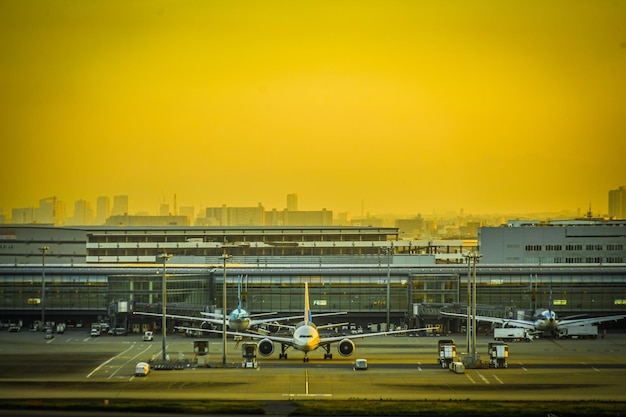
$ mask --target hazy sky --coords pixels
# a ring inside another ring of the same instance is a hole
[[[130,211],[155,211],[163,200],[171,204],[176,193],[178,206],[256,206],[284,209],[287,193],[298,193],[300,209],[380,213],[423,213],[464,208],[465,213],[575,210],[607,212],[608,191],[626,183],[626,0],[360,1],[274,1],[58,0],[52,1],[0,0],[0,130],[2,151],[0,210],[37,205],[40,198],[56,195],[72,209],[74,201],[83,198],[95,203],[96,196],[130,194]]]

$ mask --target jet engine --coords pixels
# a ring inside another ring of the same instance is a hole
[[[258,349],[259,353],[263,356],[269,356],[273,353],[274,349],[274,345],[272,341],[269,339],[265,338],[258,342]]]
[[[353,342],[349,339],[343,339],[338,345],[338,352],[339,352],[341,356],[349,356],[354,352],[355,346]]]

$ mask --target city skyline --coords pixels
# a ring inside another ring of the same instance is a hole
[[[228,2],[90,2],[30,0],[0,4],[0,78],[0,131],[4,158],[0,171],[3,180],[0,209],[7,216],[12,208],[36,206],[40,199],[53,196],[69,205],[81,199],[94,203],[99,195],[131,195],[131,211],[157,213],[161,203],[176,194],[180,205],[199,207],[263,205],[269,209],[285,207],[285,194],[298,192],[300,210],[328,210],[364,215],[446,212],[485,213],[587,212],[607,213],[607,192],[625,183],[626,123],[626,3],[603,1],[503,2],[490,0],[431,3],[410,1]]]
[[[447,219],[454,218],[482,219],[495,218],[510,220],[516,218],[521,218],[532,219],[553,220],[558,218],[567,219],[590,217],[597,218],[610,218],[611,204],[619,201],[616,213],[624,213],[623,204],[625,196],[624,186],[620,186],[617,190],[609,190],[606,207],[600,208],[590,206],[585,209],[570,210],[566,209],[550,212],[542,212],[538,211],[525,213],[519,212],[467,212],[462,208],[447,211],[437,210],[429,212],[395,213],[372,213],[368,212],[356,213],[327,206],[312,210],[300,209],[299,193],[289,193],[285,195],[284,205],[279,207],[270,207],[261,202],[254,205],[236,206],[228,204],[210,205],[198,207],[179,202],[176,194],[167,200],[163,200],[153,211],[133,210],[133,197],[128,195],[98,196],[95,201],[80,199],[73,202],[66,202],[54,196],[40,199],[37,206],[14,208],[8,213],[0,213],[0,219],[4,218],[6,223],[24,224],[33,223],[54,223],[60,225],[92,225],[104,224],[110,218],[116,216],[159,217],[157,216],[188,217],[191,226],[196,221],[212,216],[209,211],[228,209],[263,209],[265,213],[286,211],[315,212],[320,213],[328,211],[333,219],[345,225],[353,220],[368,219],[384,219],[388,222],[394,219],[431,218]],[[15,215],[24,215],[26,219],[13,219]],[[613,218],[622,218],[625,216],[613,213]],[[614,213],[617,207],[613,207]]]

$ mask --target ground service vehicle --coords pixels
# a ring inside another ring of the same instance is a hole
[[[442,368],[449,368],[450,364],[456,360],[456,347],[452,339],[440,339],[438,342],[438,346],[439,356],[438,361]]]
[[[367,370],[368,366],[367,361],[366,359],[356,359],[355,361],[354,370]]]
[[[143,341],[153,341],[154,336],[152,331],[146,331],[143,336]]]
[[[449,367],[449,369],[455,373],[460,374],[465,373],[465,366],[463,362],[452,362]]]
[[[136,366],[135,371],[135,375],[138,376],[146,376],[149,374],[150,370],[150,365],[146,362],[138,362]]]
[[[488,345],[489,367],[496,368],[505,368],[508,366],[507,362],[509,354],[508,346],[502,342],[490,342]]]
[[[598,327],[594,325],[584,325],[580,326],[573,326],[560,329],[557,336],[561,339],[566,338],[596,339],[598,335]]]
[[[531,332],[527,329],[521,328],[494,328],[494,340],[501,341],[531,341],[533,337]]]
[[[92,323],[91,327],[91,331],[90,335],[93,337],[100,336],[102,333],[102,328],[100,323]]]
[[[255,369],[258,365],[256,360],[258,348],[257,342],[244,342],[242,345],[242,358],[243,356],[242,365],[243,368],[251,368]]]

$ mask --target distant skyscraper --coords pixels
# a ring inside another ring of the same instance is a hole
[[[74,225],[91,225],[93,218],[93,211],[90,206],[90,203],[85,200],[78,200],[75,204],[74,213],[73,218],[68,219],[68,223]]]
[[[287,210],[290,211],[297,211],[298,209],[298,198],[297,194],[293,193],[291,194],[287,194]]]
[[[626,190],[624,186],[620,186],[619,189],[609,191],[609,217],[619,219],[626,219]]]
[[[105,224],[106,220],[110,214],[110,201],[109,197],[105,196],[97,197],[97,205],[96,224],[101,225]]]
[[[55,222],[56,197],[49,197],[39,201],[39,207],[35,211],[35,221],[39,223],[46,224],[54,224]]]
[[[114,197],[114,202],[113,207],[111,211],[111,216],[128,215],[128,195],[119,195]]]
[[[169,208],[169,204],[168,203],[164,203],[160,205],[159,215],[162,216],[167,216],[171,215]]]
[[[192,206],[184,206],[179,208],[179,215],[189,217],[191,223],[194,219],[195,213],[195,208]]]
[[[12,223],[17,224],[26,224],[34,222],[34,207],[27,207],[25,208],[20,208],[12,209]]]

